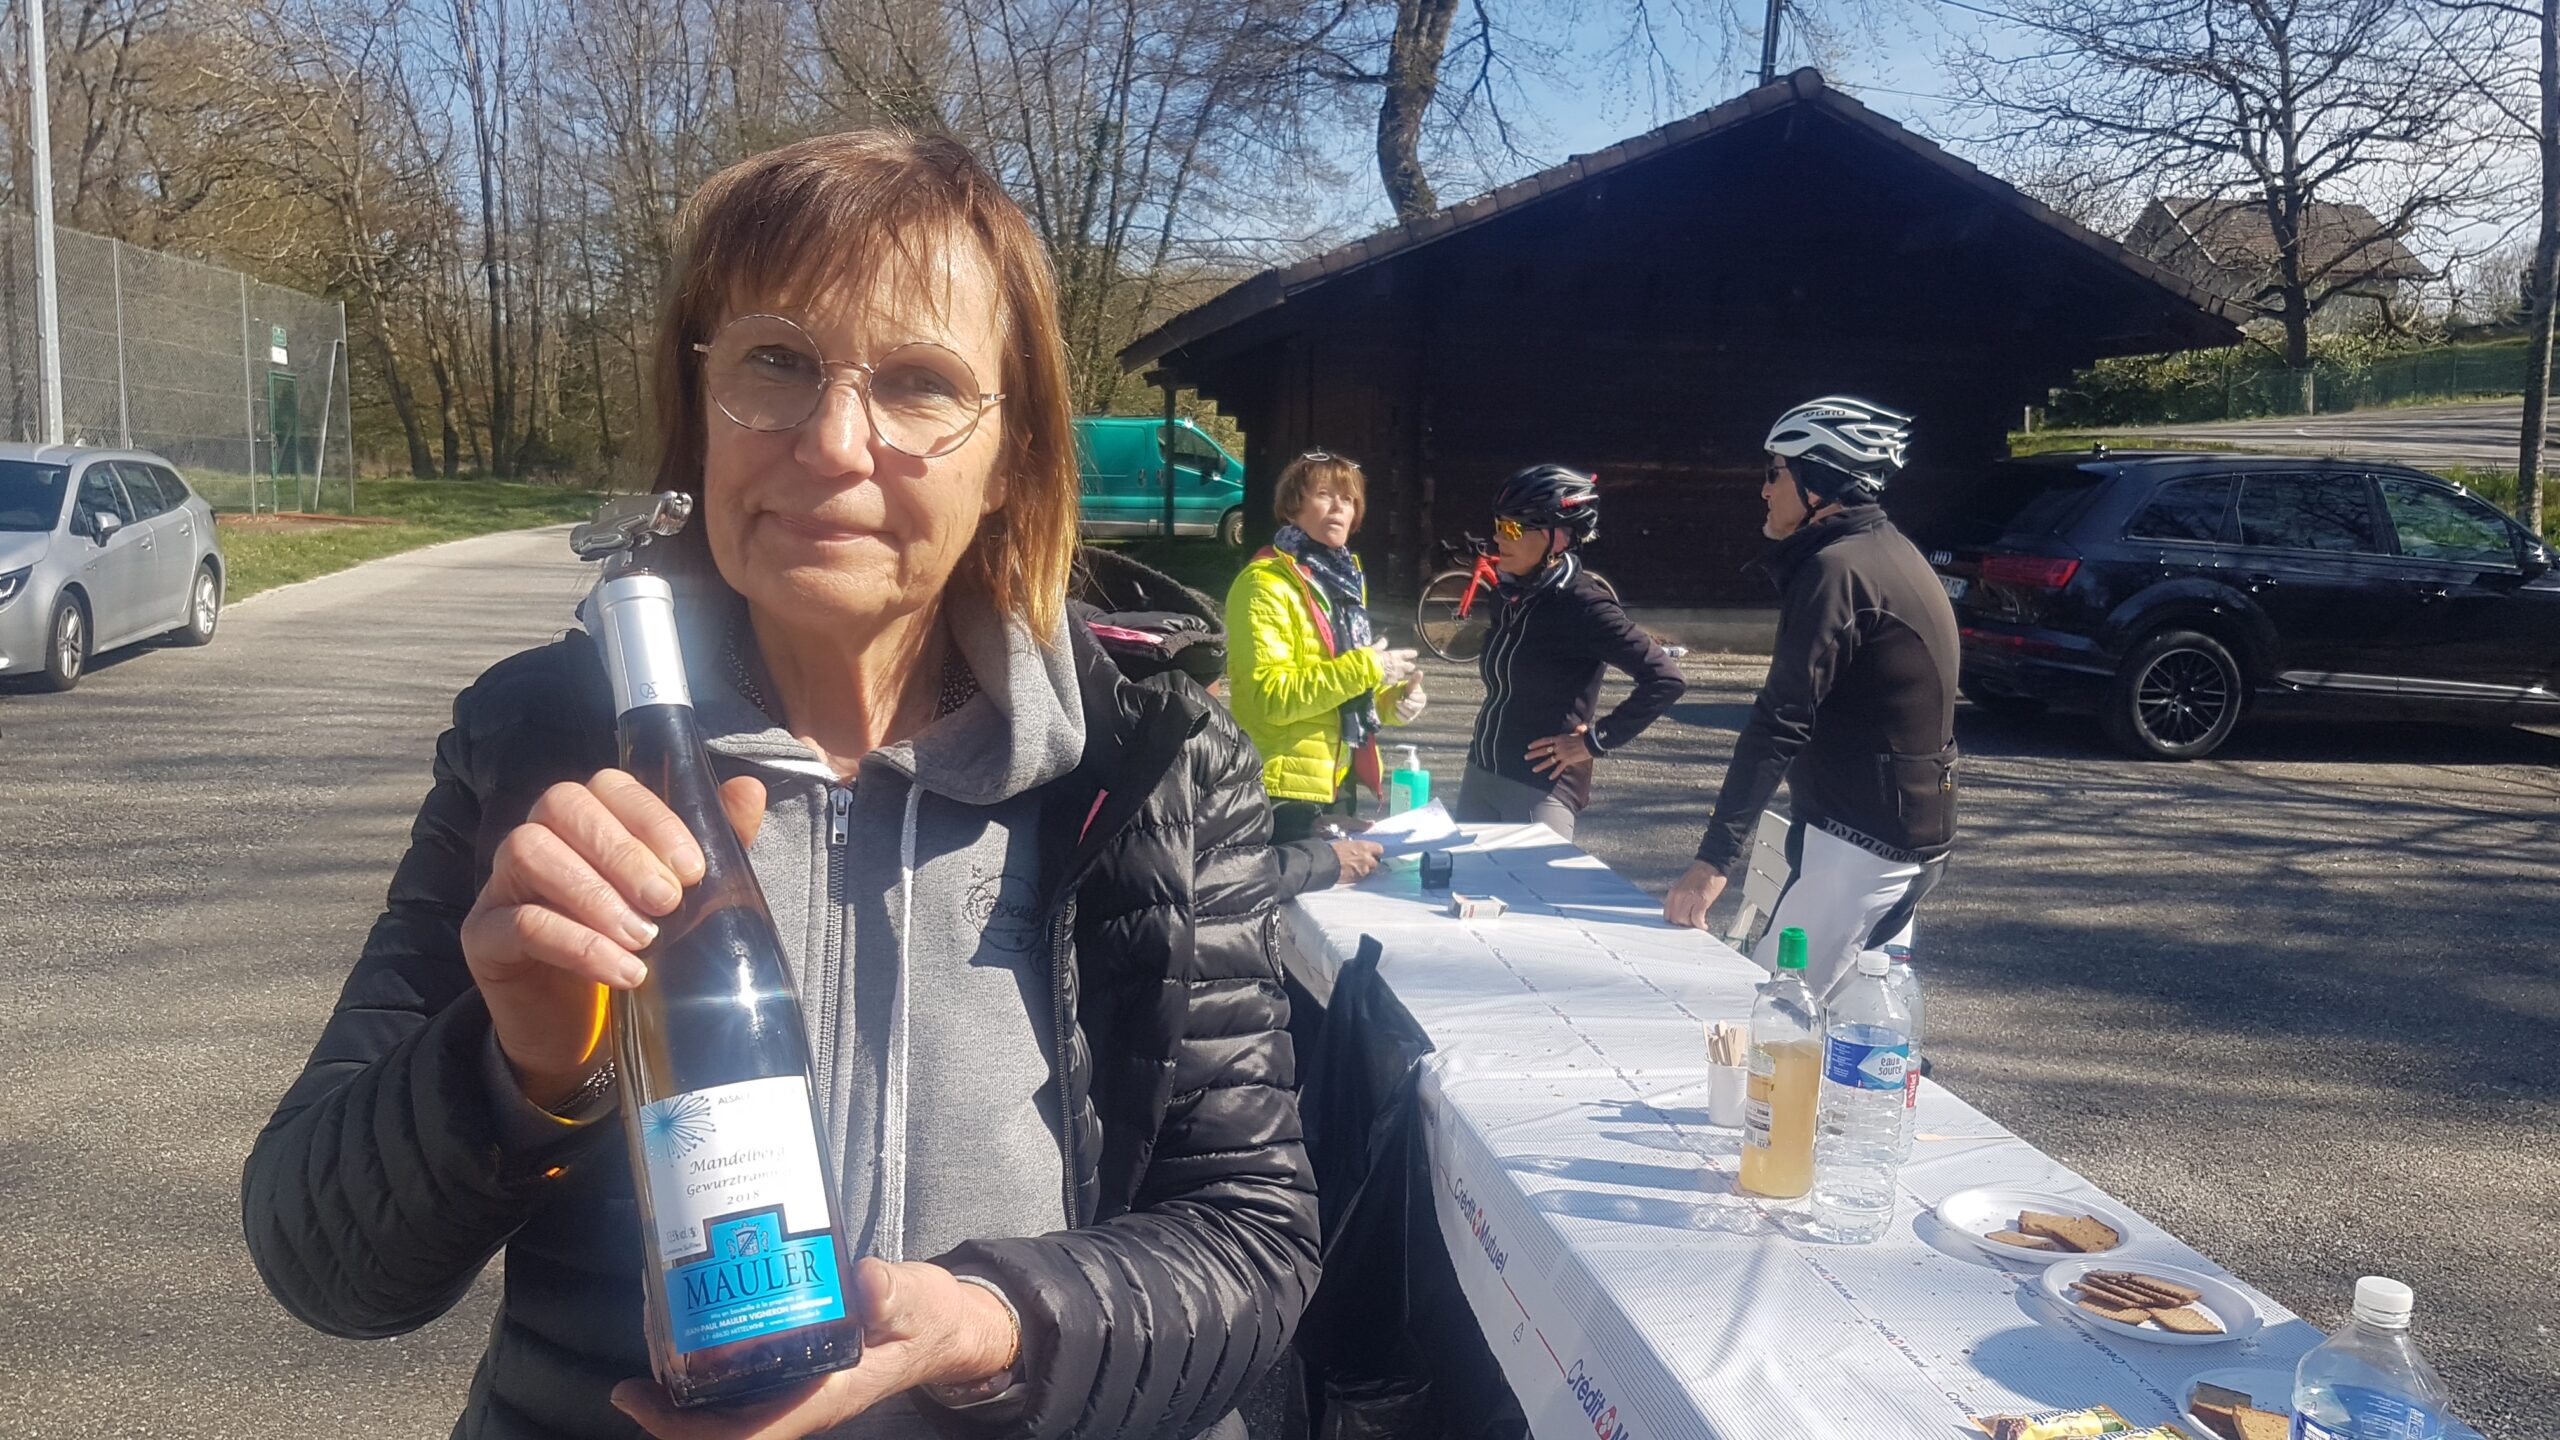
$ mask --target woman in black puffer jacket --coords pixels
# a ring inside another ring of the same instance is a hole
[[[306,1068],[257,1142],[243,1182],[247,1239],[271,1291],[308,1324],[347,1337],[405,1334],[444,1313],[503,1248],[504,1307],[455,1433],[478,1438],[912,1435],[1241,1437],[1233,1406],[1282,1353],[1316,1276],[1315,1202],[1297,1119],[1285,1000],[1264,939],[1275,876],[1257,756],[1221,710],[1180,674],[1118,659],[1065,604],[1078,488],[1051,281],[1027,224],[962,150],[945,142],[870,135],[804,142],[716,176],[688,211],[689,245],[660,349],[661,483],[702,501],[678,583],[694,702],[783,940],[810,1026],[821,1112],[868,1315],[862,1364],[746,1412],[674,1412],[646,1374],[639,1222],[625,1146],[591,1025],[596,984],[628,984],[665,886],[700,872],[614,758],[614,699],[585,634],[501,662],[460,698],[388,903]],[[926,435],[899,402],[968,407],[973,427]]]

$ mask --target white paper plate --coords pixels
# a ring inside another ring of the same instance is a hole
[[[2215,1440],[2218,1433],[2199,1419],[2190,1408],[2197,1386],[2211,1384],[2248,1394],[2255,1408],[2290,1415],[2294,1377],[2293,1372],[2261,1368],[2226,1368],[2204,1371],[2185,1382],[2180,1393],[2181,1419],[2194,1433],[2198,1440]]]
[[[2041,1276],[2041,1286],[2047,1295],[2077,1320],[2105,1332],[2165,1345],[2194,1346],[2228,1343],[2252,1336],[2264,1325],[2264,1316],[2252,1298],[2232,1283],[2194,1271],[2148,1262],[2117,1262],[2098,1257],[2082,1256],[2050,1266]],[[2070,1286],[2092,1270],[2126,1269],[2201,1291],[2196,1307],[2213,1315],[2225,1328],[2222,1334],[2194,1335],[2168,1331],[2149,1321],[2139,1326],[2120,1323],[2079,1308],[2067,1291]]]
[[[2031,1210],[2054,1214],[2092,1216],[2125,1237],[2115,1248],[2086,1254],[2101,1259],[2123,1254],[2136,1225],[2133,1216],[2112,1205],[2054,1193],[2007,1187],[1981,1187],[1957,1192],[1942,1199],[1933,1210],[1939,1221],[1987,1253],[2006,1260],[2023,1260],[2041,1265],[2075,1252],[2034,1250],[1987,1239],[1992,1232],[2014,1229],[2020,1211]]]

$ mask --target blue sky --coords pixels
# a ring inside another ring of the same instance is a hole
[[[1518,123],[1517,154],[1426,153],[1425,160],[1444,205],[1580,153],[1587,153],[1729,98],[1755,83],[1759,48],[1756,29],[1692,31],[1679,22],[1689,16],[1703,28],[1719,3],[1730,4],[1757,27],[1764,0],[1588,0],[1510,0],[1508,13],[1528,28],[1550,21],[1541,39],[1556,53],[1549,73],[1518,72],[1509,118]],[[1943,58],[1966,41],[1986,41],[1996,53],[2016,34],[1965,0],[1797,0],[1832,27],[1828,36],[1808,37],[1792,16],[1781,32],[1780,73],[1808,63],[1877,111],[2000,175],[2005,166],[1964,140],[1989,118],[1956,102]],[[1638,8],[1657,17],[1660,45],[1682,91],[1674,96],[1645,85],[1610,55]],[[2477,251],[2511,238],[2510,216],[2487,214],[2448,217],[2412,239],[2422,253],[2450,260],[2456,250]],[[1348,232],[1360,233],[1390,221],[1363,135],[1351,163]],[[2513,150],[2481,162],[2499,168],[2519,163]],[[1467,29],[1463,19],[1452,45],[1454,57]],[[2142,197],[2119,196],[2128,213]],[[1444,97],[1461,77],[1444,79]]]
[[[1886,115],[1926,131],[1940,128],[1956,114],[1941,98],[1948,88],[1937,57],[1952,36],[1974,33],[1973,16],[1928,4],[1878,5],[1872,23],[1842,29],[1831,44],[1815,51],[1795,29],[1794,16],[1781,26],[1780,73],[1811,63]],[[1617,104],[1591,105],[1574,87],[1537,83],[1529,87],[1530,102],[1552,125],[1561,147],[1550,161],[1596,149],[1730,97],[1754,83],[1760,48],[1756,32],[1735,34],[1727,57],[1720,37],[1685,34],[1678,26],[1663,26],[1664,48],[1688,85],[1690,103],[1664,106],[1630,94]],[[1621,12],[1606,0],[1592,0],[1593,10],[1576,35],[1581,49],[1596,58],[1616,38]],[[1758,13],[1748,0],[1734,0],[1739,5]]]
[[[1531,29],[1531,42],[1503,52],[1516,63],[1543,43],[1554,55],[1546,74],[1521,64],[1504,91],[1517,154],[1478,155],[1445,147],[1426,151],[1425,162],[1443,204],[1457,201],[1580,153],[1588,153],[1728,99],[1755,84],[1759,45],[1756,28],[1732,32],[1689,28],[1716,18],[1717,0],[1647,0],[1673,88],[1645,81],[1618,56],[1634,0],[1513,0],[1507,14]],[[1960,129],[1962,112],[1948,101],[1939,56],[1954,36],[1974,34],[1975,15],[1924,0],[1804,0],[1810,8],[1845,15],[1862,6],[1863,22],[1853,29],[1842,26],[1826,40],[1808,40],[1792,17],[1782,31],[1780,73],[1811,63],[1878,111],[1934,139],[1945,140]],[[1329,208],[1337,239],[1385,226],[1392,218],[1376,178],[1366,125],[1344,135],[1341,159],[1349,184]],[[1463,82],[1465,22],[1453,38],[1452,73],[1443,86],[1444,100]],[[1747,13],[1755,28],[1765,0],[1722,0]]]
[[[1619,53],[1636,0],[1509,0],[1491,9],[1528,29],[1528,42],[1499,51],[1513,64],[1503,110],[1517,154],[1476,154],[1456,146],[1427,146],[1422,164],[1445,205],[1668,123],[1740,94],[1759,78],[1759,19],[1767,0],[1645,0],[1669,71],[1669,85],[1633,73]],[[1878,111],[1940,142],[1962,127],[1938,58],[1953,36],[1971,36],[1979,17],[1929,0],[1799,0],[1820,15],[1855,15],[1865,23],[1810,39],[1790,14],[1779,48],[1779,73],[1809,64]],[[1378,177],[1370,125],[1376,115],[1353,109],[1337,152],[1345,187],[1317,200],[1313,222],[1329,241],[1345,241],[1394,222]],[[1452,37],[1452,66],[1440,86],[1448,101],[1467,79],[1467,19]],[[1704,28],[1722,2],[1747,14],[1753,28]],[[1543,73],[1528,63],[1542,46],[1552,57]],[[1291,221],[1275,218],[1274,233],[1290,232]]]

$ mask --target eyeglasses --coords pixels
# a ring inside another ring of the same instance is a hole
[[[708,396],[731,421],[747,429],[768,433],[792,430],[815,414],[837,368],[855,372],[852,383],[873,432],[889,447],[916,458],[935,458],[955,451],[967,441],[986,412],[1006,396],[979,390],[977,377],[964,359],[944,346],[920,341],[898,345],[872,363],[829,360],[800,325],[775,314],[750,314],[727,321],[709,343],[696,342],[691,348],[704,356]]]
[[[1334,462],[1344,465],[1355,471],[1359,471],[1362,467],[1355,461],[1321,449],[1312,449],[1303,452],[1298,458],[1301,462],[1316,463]]]
[[[1526,531],[1526,526],[1518,519],[1507,516],[1497,516],[1493,524],[1494,533],[1498,539],[1507,541],[1519,539]]]
[[[1777,483],[1791,478],[1791,473],[1785,461],[1773,456],[1766,461],[1765,478],[1768,483]]]

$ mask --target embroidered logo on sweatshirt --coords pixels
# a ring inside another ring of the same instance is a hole
[[[974,864],[966,902],[969,921],[980,931],[987,944],[1006,954],[1026,953],[1039,942],[1041,929],[1037,890],[1027,878],[1009,872],[990,874]]]

